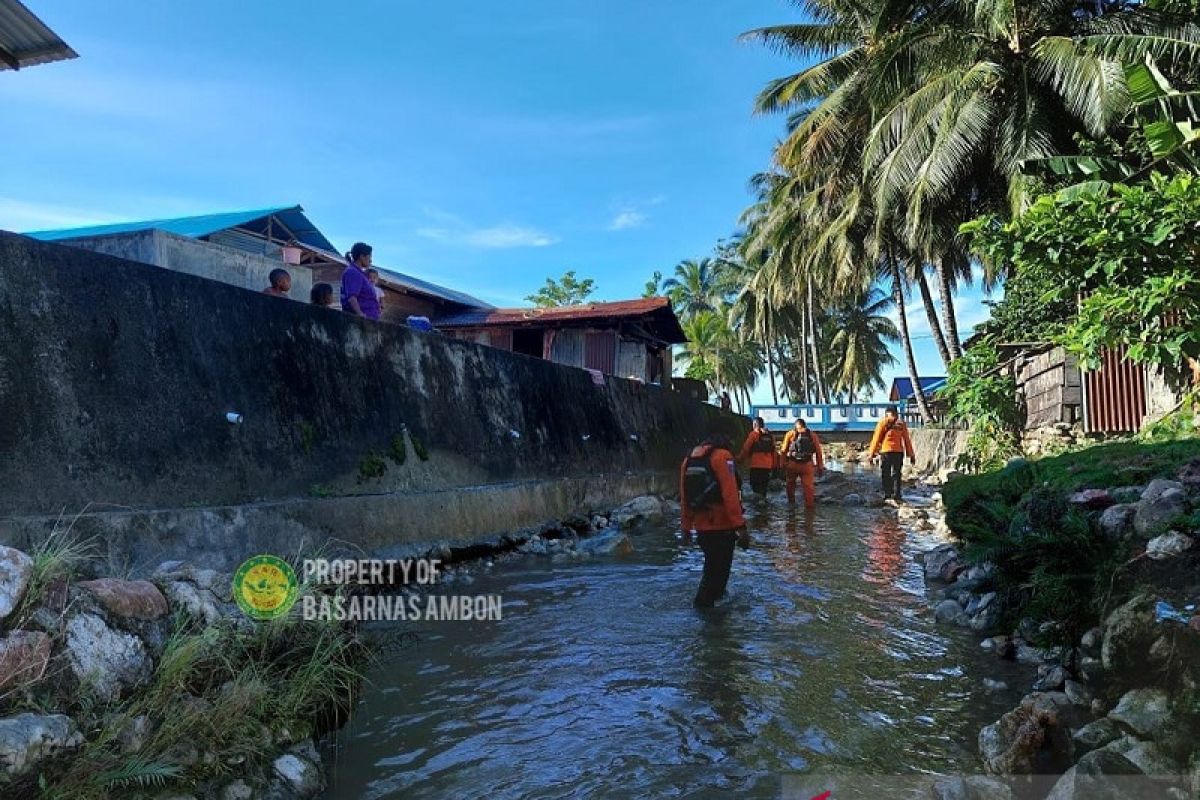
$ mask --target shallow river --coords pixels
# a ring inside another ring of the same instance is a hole
[[[327,798],[508,798],[779,797],[782,774],[819,769],[877,773],[978,772],[975,741],[978,729],[1012,707],[1015,695],[985,693],[982,676],[1005,677],[971,634],[932,623],[916,553],[936,543],[922,534],[905,533],[886,512],[823,506],[811,515],[775,500],[749,514],[755,545],[736,554],[729,596],[716,610],[700,613],[690,606],[703,560],[698,547],[681,542],[675,525],[659,525],[634,536],[634,555],[552,563],[548,557],[524,556],[501,561],[455,592],[503,594],[503,621],[421,623],[420,640],[385,658],[375,671],[349,726],[338,737]]]

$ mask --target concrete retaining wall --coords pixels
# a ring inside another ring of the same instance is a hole
[[[496,540],[499,535],[554,522],[576,513],[607,512],[633,496],[674,492],[678,475],[670,472],[642,472],[538,480],[412,493],[399,492],[326,498],[303,498],[232,506],[141,511],[100,511],[74,516],[17,516],[0,519],[0,542],[29,551],[57,528],[90,545],[107,572],[141,574],[166,560],[181,560],[212,569],[232,571],[247,557],[261,553],[288,555],[321,553],[325,557],[407,557],[419,555],[438,545],[456,546]]]
[[[958,456],[965,452],[969,432],[964,430],[925,428],[910,430],[916,456],[915,471],[919,474],[935,474],[944,469],[955,469]]]
[[[221,506],[348,493],[409,493],[502,483],[674,471],[687,448],[708,429],[741,437],[746,421],[659,387],[614,378],[596,386],[588,372],[473,344],[279,300],[232,286],[104,255],[0,233],[0,416],[0,516],[72,513],[87,506],[135,510]],[[411,518],[380,518],[381,537],[404,539]],[[387,457],[398,437],[403,437],[407,459],[401,466]],[[361,470],[385,466],[384,476],[358,479]],[[344,535],[354,524],[323,527],[329,535]],[[416,458],[414,440],[428,448],[428,462]],[[227,423],[226,412],[243,414],[243,425]]]

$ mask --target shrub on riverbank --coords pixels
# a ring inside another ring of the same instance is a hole
[[[1108,489],[1131,500],[1140,496],[1140,488],[1154,479],[1174,477],[1181,466],[1200,452],[1200,440],[1192,439],[1153,443],[1126,441],[1105,444],[1032,462],[1018,458],[999,471],[957,478],[942,488],[948,527],[963,543],[962,553],[970,564],[994,563],[996,584],[1005,601],[1005,622],[1012,624],[1024,617],[1057,623],[1049,629],[1059,641],[1073,641],[1132,589],[1139,576],[1130,567],[1145,548],[1145,536],[1140,539],[1130,530],[1116,537],[1102,530],[1096,512],[1083,502],[1072,502],[1072,494],[1083,489]],[[1186,532],[1193,530],[1194,516],[1183,516],[1170,524]]]
[[[19,588],[21,600],[0,625],[0,796],[54,798],[156,797],[165,789],[207,797],[221,796],[227,785],[242,780],[250,796],[308,797],[321,789],[320,761],[313,747],[314,736],[341,723],[362,677],[370,654],[351,629],[338,623],[301,620],[297,614],[270,622],[252,623],[229,601],[230,576],[175,564],[149,581],[81,580],[78,545],[62,543],[30,558],[6,547],[0,556],[22,568],[0,575],[0,589]]]

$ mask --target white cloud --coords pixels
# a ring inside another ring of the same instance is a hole
[[[19,232],[86,226],[117,221],[111,214],[99,211],[59,205],[31,202],[0,196],[0,230],[7,230]]]
[[[645,224],[647,217],[646,213],[632,209],[625,209],[616,214],[607,227],[608,231],[621,231],[640,227]]]
[[[439,242],[450,244],[457,244],[480,249],[503,249],[550,246],[560,241],[557,237],[539,229],[522,225],[507,223],[481,227],[472,225],[457,216],[432,209],[426,209],[426,214],[438,224],[421,227],[416,230],[417,236]]]

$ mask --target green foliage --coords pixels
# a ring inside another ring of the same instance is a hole
[[[1040,198],[1024,215],[1002,227],[976,225],[969,228],[975,249],[984,259],[1009,265],[1016,273],[1044,274],[1043,281],[1054,285],[1043,293],[1043,301],[1049,305],[1066,304],[1082,294],[1078,314],[1056,338],[1085,366],[1097,367],[1103,349],[1126,346],[1130,360],[1160,367],[1170,375],[1179,376],[1185,357],[1200,358],[1200,271],[1196,266],[1196,253],[1200,251],[1200,231],[1195,224],[1200,215],[1200,179],[1186,174],[1169,179],[1155,174],[1148,183],[1131,186],[1117,185],[1109,192],[1067,198],[1049,195]]]
[[[1064,623],[1061,633],[1070,639],[1094,622],[1100,612],[1097,584],[1111,578],[1114,561],[1120,558],[1119,547],[1094,530],[1085,515],[1067,504],[1065,488],[1047,485],[1040,466],[1021,460],[1002,470],[951,481],[943,490],[948,525],[964,543],[963,554],[970,563],[994,563],[998,590],[1005,593],[1010,622],[1022,616]]]
[[[998,350],[986,339],[967,350],[962,357],[950,363],[946,385],[940,394],[947,400],[947,419],[952,422],[963,422],[971,426],[965,451],[960,457],[958,467],[977,472],[1000,468],[1009,458],[1019,454],[1019,433],[1024,421],[1023,409],[1018,405],[1015,378],[1001,370]]]
[[[59,696],[42,700],[45,710],[67,711],[78,720],[87,738],[81,749],[70,758],[50,762],[37,780],[41,797],[51,800],[98,800],[111,797],[141,797],[139,790],[152,790],[155,797],[165,788],[181,793],[228,775],[231,764],[247,764],[239,769],[255,771],[275,757],[277,736],[286,728],[292,741],[300,741],[344,716],[373,656],[349,629],[336,623],[306,621],[295,615],[245,628],[224,620],[210,626],[178,614],[148,684],[129,697],[115,702],[100,702],[88,695]],[[122,735],[135,720],[149,720],[137,754],[124,753],[120,745]],[[9,796],[14,787],[0,776],[0,795]],[[0,711],[6,715],[18,708],[10,697]],[[212,753],[220,758],[195,758]]]
[[[316,428],[309,421],[300,421],[299,426],[302,451],[306,454],[310,454],[316,439]]]
[[[651,277],[645,284],[642,297],[647,298],[658,296],[663,292],[663,276],[661,272],[656,270]]]
[[[1181,464],[1196,456],[1196,439],[1147,443],[1129,440],[1103,444],[1034,462],[1019,460],[1002,469],[955,479],[942,488],[947,525],[963,543],[963,556],[972,563],[995,563],[999,590],[1005,592],[1013,620],[1022,616],[1065,623],[1059,635],[1077,635],[1111,605],[1114,587],[1123,588],[1117,581],[1127,564],[1123,542],[1112,542],[1091,527],[1088,518],[1065,502],[1069,494],[1079,489],[1144,484],[1156,478],[1173,477]],[[1175,522],[1179,528],[1200,527],[1200,512]]]
[[[589,278],[578,280],[574,269],[564,273],[561,279],[556,281],[552,278],[548,278],[545,285],[535,293],[526,297],[526,300],[540,307],[553,307],[575,305],[583,303],[594,291],[595,281]]]
[[[414,452],[420,461],[424,462],[429,460],[429,454],[427,449],[421,440],[410,432],[409,436]]]
[[[389,454],[392,460],[398,465],[402,465],[406,462],[407,456],[407,450],[403,431],[393,436],[389,449]]]
[[[383,457],[374,451],[370,451],[361,458],[358,467],[358,477],[360,482],[383,477],[386,473],[388,468],[387,464]]]
[[[1008,266],[1008,276],[1004,283],[1004,297],[997,301],[984,301],[990,308],[990,318],[975,328],[975,333],[996,342],[1024,342],[1049,340],[1062,333],[1075,315],[1077,306],[1076,297],[1062,291],[1064,276],[1051,265],[1031,265],[1023,263],[1017,267],[1005,264],[1002,258],[1000,265],[992,264],[992,270],[1003,271]],[[970,236],[983,232],[1000,230],[1001,224],[993,217],[974,221],[962,227],[963,234]],[[995,257],[992,250],[981,253],[985,258]],[[987,236],[979,238],[980,243],[992,241]]]
[[[182,768],[176,764],[150,761],[136,756],[114,769],[107,770],[94,776],[93,783],[98,787],[106,790],[119,789],[163,787],[167,785],[169,780],[178,777]]]
[[[313,484],[309,490],[309,494],[313,497],[322,498],[334,496],[338,493],[335,488],[327,484]]]

